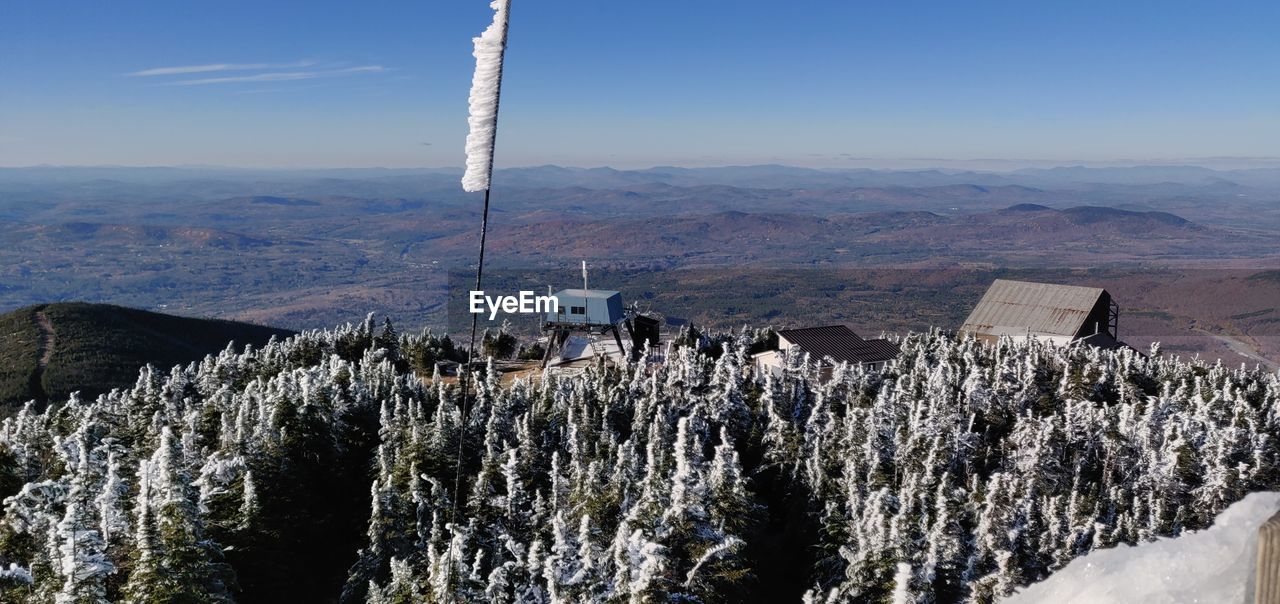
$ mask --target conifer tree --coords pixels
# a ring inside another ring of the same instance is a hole
[[[216,549],[203,539],[201,524],[191,491],[190,480],[182,464],[182,452],[178,441],[168,427],[161,432],[159,446],[149,461],[141,466],[139,479],[144,488],[139,492],[137,505],[139,556],[125,589],[126,600],[138,604],[180,601],[213,603],[231,601],[227,572],[223,565],[212,559]]]

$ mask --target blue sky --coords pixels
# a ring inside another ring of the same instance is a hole
[[[768,162],[820,166],[939,164],[994,158],[1064,162],[1222,161],[1202,158],[1242,157],[1266,164],[1280,152],[1280,2],[952,2],[606,1],[514,0],[497,157],[499,166],[552,163],[587,166],[710,165]],[[491,14],[485,0],[420,0],[416,2],[95,2],[7,2],[0,6],[0,165],[63,164],[411,167],[461,165],[472,60],[470,39],[486,26]],[[225,69],[149,75],[149,69],[220,65]]]

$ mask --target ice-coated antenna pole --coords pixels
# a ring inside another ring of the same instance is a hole
[[[495,11],[493,21],[480,36],[473,39],[476,64],[469,99],[469,131],[466,141],[466,168],[461,182],[464,190],[468,192],[489,191],[493,167],[502,74],[509,18],[510,0],[494,0],[490,5]]]
[[[511,0],[494,0],[490,5],[495,11],[492,24],[479,36],[473,39],[476,64],[469,100],[469,132],[466,143],[466,169],[462,178],[463,190],[470,192],[484,191],[478,259],[474,291],[482,291],[482,282],[497,129],[497,121]],[[478,325],[478,315],[473,313],[466,364],[460,376],[462,383],[462,406],[458,434],[458,443],[452,504],[450,514],[450,534],[456,532],[458,503],[461,498],[461,476],[465,450],[464,443],[469,408],[476,333]],[[452,537],[448,554],[450,558],[445,570],[450,599],[455,601],[453,571]]]

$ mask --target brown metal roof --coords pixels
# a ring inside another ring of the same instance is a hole
[[[793,345],[819,359],[828,357],[837,362],[846,362],[856,364],[883,362],[897,357],[899,350],[896,344],[883,339],[864,340],[845,325],[836,325],[785,330],[781,330],[777,333]]]
[[[1088,316],[1105,292],[1098,288],[996,279],[963,324],[962,330],[974,333],[1013,336],[1030,334],[1065,336],[1073,336],[1079,333]]]

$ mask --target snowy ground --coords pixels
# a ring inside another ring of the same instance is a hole
[[[1075,560],[1043,582],[1031,586],[1003,601],[1007,604],[1097,604],[1214,603],[1231,604],[1252,602],[1257,528],[1280,509],[1280,492],[1250,494],[1220,514],[1209,529],[1136,546],[1121,546],[1095,552]]]

